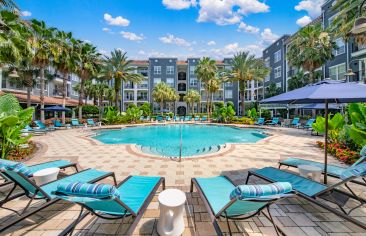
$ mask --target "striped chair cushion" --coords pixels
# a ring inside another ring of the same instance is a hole
[[[8,160],[0,159],[0,168],[1,170],[5,170],[7,167],[12,166],[18,163],[19,162],[16,162]]]
[[[106,198],[111,199],[118,198],[120,194],[118,190],[115,186],[107,184],[92,184],[76,182],[72,182],[74,183],[62,183],[58,184],[56,194],[60,195],[64,195],[76,197],[84,197],[91,198],[104,199]]]
[[[361,149],[360,154],[362,156],[366,156],[366,145]]]
[[[33,174],[31,169],[28,168],[28,166],[22,163],[14,163],[16,164],[4,166],[5,169],[8,170],[13,171],[18,173],[22,173],[24,175],[28,177],[32,177]]]
[[[293,190],[291,184],[287,182],[278,182],[274,183],[265,185],[240,185],[235,188],[230,194],[230,199],[236,199],[241,200],[255,198],[259,198],[270,197],[276,195],[289,193]]]
[[[344,171],[341,174],[340,178],[343,180],[344,180],[351,177],[358,177],[366,175],[366,163],[360,163],[360,164],[353,166],[352,166],[348,168]]]

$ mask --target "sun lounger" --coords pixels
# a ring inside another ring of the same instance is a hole
[[[54,131],[55,129],[56,128],[52,126],[48,126],[48,128],[44,123],[39,120],[35,120],[34,122],[39,128],[40,129],[48,131]]]
[[[196,187],[198,193],[205,205],[212,223],[213,224],[218,235],[223,235],[219,227],[217,222],[221,217],[226,219],[226,220],[230,235],[231,235],[231,230],[229,220],[244,220],[262,213],[274,226],[278,234],[278,229],[274,222],[269,210],[269,206],[282,198],[292,195],[292,188],[291,184],[285,182],[266,185],[243,185],[237,186],[230,181],[226,176],[216,176],[218,177],[204,178],[193,178],[191,181],[191,192],[193,192],[193,187]],[[267,213],[263,213],[265,209]],[[193,216],[195,216],[195,212],[193,212]]]
[[[92,119],[87,119],[87,125],[90,126],[94,127],[98,125],[93,121],[95,120]]]
[[[73,127],[77,127],[77,128],[85,126],[82,124],[80,124],[78,119],[71,119],[71,126]]]
[[[253,124],[258,125],[263,125],[265,123],[265,119],[264,118],[260,118]]]
[[[149,204],[155,195],[161,183],[165,190],[165,179],[161,177],[129,176],[116,186],[110,185],[97,184],[65,183],[59,185],[55,193],[59,198],[81,205],[81,211],[78,218],[59,235],[65,235],[72,232],[76,226],[87,214],[91,213],[101,218],[109,220],[123,219],[128,217],[132,217],[134,221],[125,235],[131,235],[138,222],[141,218]]]
[[[22,130],[21,129],[21,133],[25,133],[23,134],[29,133],[35,135],[44,135],[48,132],[47,131],[46,129],[34,128],[33,128],[28,125]]]
[[[317,120],[313,119],[309,119],[304,125],[300,126],[300,128],[307,129],[311,129],[312,128],[312,124]]]
[[[272,182],[277,182],[286,181],[292,184],[293,189],[297,195],[314,203],[353,223],[361,227],[366,229],[366,224],[354,218],[350,217],[350,213],[362,206],[366,203],[366,200],[357,195],[349,186],[349,182],[366,175],[366,163],[362,163],[355,166],[351,167],[342,172],[339,182],[329,186],[323,184],[298,175],[290,172],[271,167],[267,167],[257,170],[249,171],[247,179],[247,183],[251,175]],[[351,198],[352,199],[359,203],[348,210],[344,207]],[[340,209],[338,210],[318,200],[322,199],[334,204]]]
[[[58,128],[66,128],[66,125],[62,124],[59,120],[53,120],[54,127],[57,129]]]
[[[279,125],[279,118],[275,118],[277,117],[274,118],[271,120],[265,123],[266,125],[270,125],[277,126]]]
[[[207,122],[207,116],[203,116],[201,119],[201,122]]]

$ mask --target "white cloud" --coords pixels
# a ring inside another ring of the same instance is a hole
[[[271,29],[267,28],[265,28],[261,34],[261,39],[265,42],[269,43],[273,43],[275,41],[279,38],[279,36],[273,33],[272,33]]]
[[[121,31],[120,33],[123,37],[123,38],[133,41],[138,41],[138,42],[143,40],[144,38],[143,34],[138,35],[132,32]]]
[[[104,27],[103,29],[102,27],[102,31],[105,32],[110,32],[112,30],[109,28]]]
[[[206,56],[208,55],[213,58],[221,60],[225,57],[232,57],[237,53],[241,51],[248,51],[258,57],[260,57],[264,48],[262,45],[250,44],[251,45],[241,46],[236,42],[234,43],[228,44],[223,47],[224,48],[219,48],[208,50],[202,50],[198,51],[203,55],[198,55],[201,56]]]
[[[189,8],[192,6],[196,6],[196,0],[163,0],[162,2],[165,7],[169,9],[176,10],[188,9]]]
[[[269,6],[264,3],[257,0],[200,0],[199,5],[200,6],[199,15],[197,21],[200,22],[213,22],[219,25],[226,25],[239,23],[243,17],[249,14],[254,13],[269,12]]]
[[[28,17],[29,17],[33,14],[29,11],[26,10],[21,12],[21,16]]]
[[[139,50],[138,53],[140,55],[145,55],[147,53],[143,50]]]
[[[309,16],[306,15],[302,17],[297,20],[296,23],[297,24],[302,27],[303,27],[310,23],[312,20]]]
[[[129,20],[122,17],[123,16],[118,16],[114,18],[109,14],[107,13],[104,14],[104,19],[109,25],[120,26],[125,26],[125,27],[129,25],[130,23],[130,21]]]
[[[238,27],[238,31],[241,32],[243,31],[249,33],[255,34],[259,32],[260,30],[259,28],[254,26],[248,25],[243,22],[241,22]]]
[[[176,37],[172,34],[167,34],[167,36],[163,36],[159,38],[160,41],[166,44],[174,44],[180,46],[184,46],[188,47],[192,44],[191,43],[182,38]]]
[[[216,45],[216,42],[212,40],[208,42],[207,41],[207,45],[212,46]]]
[[[321,7],[325,1],[326,0],[302,0],[295,6],[295,10],[300,11],[302,11],[303,10],[307,12],[309,16],[313,19],[321,15]]]

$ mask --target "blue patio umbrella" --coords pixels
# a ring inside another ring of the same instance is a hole
[[[316,103],[312,104],[308,104],[301,107],[299,108],[304,109],[321,109],[321,110],[325,109],[325,105],[324,103],[320,104],[322,103]],[[341,109],[341,105],[333,104],[329,104],[328,109],[339,109],[337,110]]]
[[[325,103],[325,143],[324,147],[325,155],[324,164],[325,162],[324,175],[324,183],[327,183],[327,162],[328,130],[328,109],[329,103],[333,103],[337,104],[341,103],[364,102],[366,101],[366,85],[354,82],[350,82],[329,80],[324,80],[317,83],[311,84],[301,88],[285,93],[272,97],[263,100],[259,103],[295,104],[302,104]]]
[[[57,105],[49,107],[47,107],[42,110],[49,111],[57,112],[62,111],[60,112],[65,111],[71,111],[71,109]]]

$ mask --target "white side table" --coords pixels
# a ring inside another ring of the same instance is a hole
[[[300,175],[304,177],[308,178],[309,174],[310,175],[312,180],[319,182],[320,182],[322,171],[323,170],[319,167],[310,165],[299,165],[298,167]]]
[[[159,235],[164,236],[176,236],[181,235],[184,231],[185,226],[184,225],[184,220],[183,216],[184,212],[184,205],[186,201],[186,197],[185,193],[177,189],[168,189],[163,191],[159,194],[158,198],[160,209],[160,214],[157,231],[158,231]]]
[[[38,186],[43,185],[52,181],[58,180],[57,179],[57,177],[59,173],[60,169],[58,168],[47,168],[35,172],[33,175],[35,181]]]

